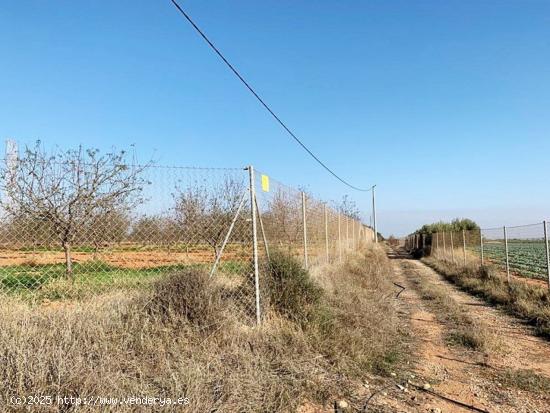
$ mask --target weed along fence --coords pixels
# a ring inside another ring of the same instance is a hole
[[[373,241],[374,233],[369,227],[307,194],[281,184],[250,167],[231,169],[143,166],[128,166],[118,169],[120,182],[103,181],[94,176],[94,165],[55,165],[38,172],[49,176],[33,176],[24,163],[12,163],[9,168],[9,181],[3,184],[0,236],[0,293],[35,302],[58,300],[84,300],[101,293],[147,291],[152,282],[173,273],[195,269],[209,274],[218,286],[234,299],[235,309],[252,322],[259,322],[268,303],[264,275],[271,254],[282,253],[296,257],[306,268],[342,260],[345,254]],[[124,179],[139,175],[133,198],[116,197],[109,191],[125,191]]]
[[[546,280],[550,289],[550,259],[548,223],[544,221],[536,224],[471,230],[441,232],[429,234],[412,234],[406,238],[406,247],[411,250],[429,247],[433,256],[448,261],[465,265],[493,265],[505,272],[508,278],[515,276]]]

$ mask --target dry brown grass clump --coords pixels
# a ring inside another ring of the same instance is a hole
[[[453,299],[443,287],[428,282],[419,274],[412,271],[410,278],[415,288],[419,293],[421,297],[433,310],[437,317],[449,327],[447,334],[447,341],[452,345],[459,345],[474,350],[488,352],[496,349],[498,346],[497,338],[488,333],[488,329],[477,320],[473,319],[466,310]]]
[[[209,329],[227,321],[227,316],[224,310],[228,308],[223,301],[221,289],[216,287],[205,270],[190,268],[167,276],[156,283],[152,296],[144,297],[145,302],[143,306],[148,315],[162,323],[188,323],[200,329]]]
[[[533,326],[539,335],[550,338],[550,295],[547,289],[534,285],[515,280],[508,283],[505,277],[492,267],[478,267],[473,265],[465,267],[445,262],[430,257],[422,260],[428,265],[461,288],[484,299],[490,303],[501,306],[510,313],[526,320]]]
[[[314,302],[303,296],[296,298],[296,303],[310,302],[307,323],[287,316],[290,297],[283,299],[279,308],[268,311],[261,327],[255,328],[243,320],[230,301],[234,298],[204,274],[190,271],[161,280],[151,295],[143,296],[144,292],[104,295],[96,299],[47,307],[33,307],[2,297],[0,313],[0,397],[3,411],[26,411],[25,407],[8,404],[11,396],[38,395],[127,397],[131,396],[188,397],[190,405],[163,409],[163,411],[224,412],[289,412],[308,401],[325,404],[337,396],[344,396],[354,391],[353,380],[371,371],[385,370],[399,357],[401,339],[392,299],[383,297],[389,292],[385,274],[389,264],[382,251],[373,249],[341,266],[327,267],[325,272],[312,280],[307,273],[300,273],[302,287],[294,289],[296,295],[318,291]],[[76,407],[53,405],[35,406],[32,411],[69,411]],[[80,406],[77,411],[88,412],[110,409],[94,406]],[[144,411],[138,407],[121,405],[111,411]]]
[[[341,266],[335,266],[315,274],[314,278],[326,292],[327,307],[331,312],[321,317],[320,328],[312,334],[319,334],[314,339],[323,354],[326,354],[335,366],[348,374],[360,376],[362,371],[372,371],[383,374],[388,373],[396,362],[406,357],[403,350],[405,332],[402,331],[395,307],[395,288],[388,276],[392,270],[389,260],[384,252],[376,246],[366,247],[365,252],[351,257]]]

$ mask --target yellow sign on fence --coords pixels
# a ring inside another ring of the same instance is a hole
[[[261,186],[263,191],[265,192],[269,192],[269,177],[266,175],[261,175]]]

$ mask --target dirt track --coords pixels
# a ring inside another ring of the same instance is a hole
[[[429,383],[434,392],[487,412],[550,412],[550,396],[542,392],[521,389],[501,380],[506,372],[531,370],[539,376],[550,380],[550,343],[534,336],[530,328],[524,324],[447,283],[442,277],[419,261],[410,259],[404,254],[392,252],[390,256],[394,264],[393,280],[407,288],[400,296],[403,316],[408,317],[414,342],[415,382]],[[413,277],[421,282],[437,286],[452,300],[459,304],[476,324],[487,330],[487,338],[492,341],[491,349],[483,352],[466,349],[449,343],[446,339],[449,327],[418,291],[418,286],[411,281]],[[420,394],[412,394],[409,399],[401,397],[402,403],[393,404],[396,411],[419,412],[460,412],[477,411],[443,399],[420,390]]]

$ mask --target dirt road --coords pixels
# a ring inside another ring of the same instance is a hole
[[[411,388],[408,392],[396,398],[388,394],[385,401],[382,396],[377,404],[390,406],[394,411],[413,412],[454,412],[483,411],[499,413],[514,412],[550,412],[550,343],[534,336],[531,329],[518,320],[457,289],[420,261],[409,259],[405,253],[389,252],[394,268],[393,281],[407,288],[399,297],[402,316],[408,320],[411,331],[412,349],[411,384],[426,387],[427,391]],[[467,320],[465,337],[472,333],[477,339],[472,346],[462,345],[451,339],[456,333],[456,324]],[[453,308],[461,308],[459,313],[453,312]]]

